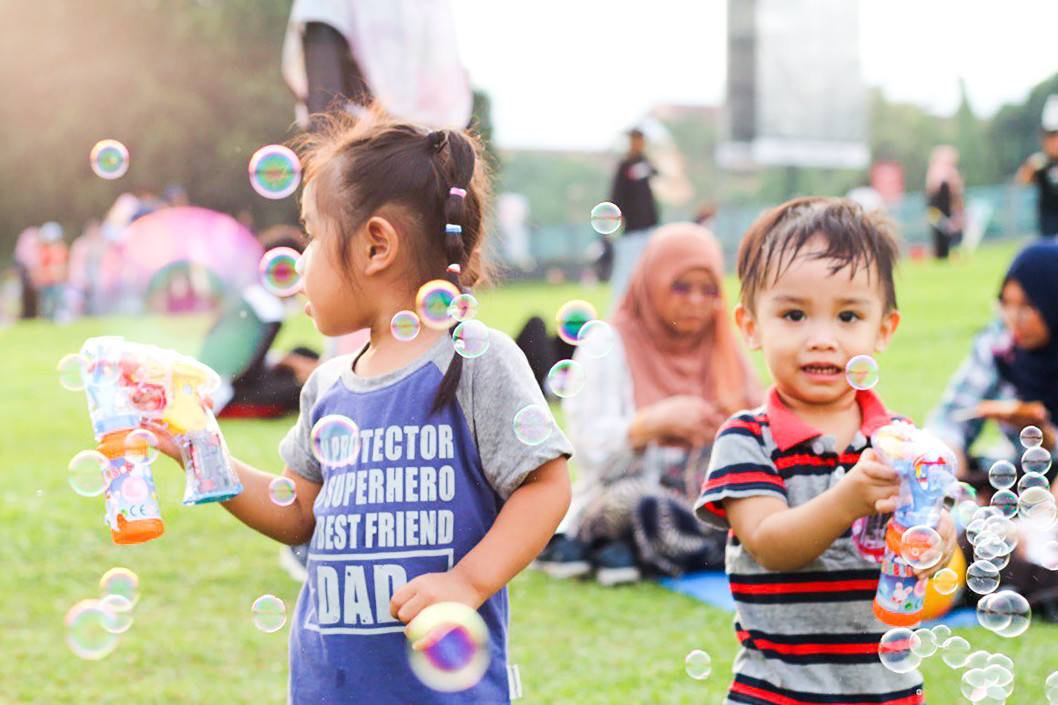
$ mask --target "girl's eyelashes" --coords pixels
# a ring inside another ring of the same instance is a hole
[[[793,309],[781,313],[781,318],[794,322],[798,322],[802,321],[807,317],[804,311],[797,309]]]
[[[846,323],[850,323],[863,318],[859,313],[852,311],[842,311],[838,317],[841,322]]]

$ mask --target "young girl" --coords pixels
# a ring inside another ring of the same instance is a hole
[[[428,132],[412,125],[390,122],[376,110],[354,123],[336,118],[327,130],[306,139],[302,217],[310,242],[300,265],[306,312],[323,335],[337,336],[368,327],[371,339],[355,354],[333,358],[316,369],[303,388],[299,420],[279,445],[285,474],[296,486],[296,501],[280,507],[270,499],[269,484],[275,476],[233,461],[246,490],[223,506],[247,525],[288,545],[310,541],[307,576],[291,620],[289,697],[292,703],[508,703],[506,583],[544,547],[569,504],[568,442],[549,416],[550,436],[536,446],[521,443],[512,422],[517,412],[531,403],[547,407],[526,360],[509,337],[490,329],[487,352],[475,360],[457,356],[450,333],[425,327],[408,343],[393,338],[389,323],[398,310],[413,309],[417,291],[426,282],[447,277],[455,286],[473,285],[482,273],[483,208],[488,184],[475,138],[450,130]],[[428,605],[451,600],[477,608],[489,629],[492,659],[478,685],[453,695],[434,692],[416,678],[409,667],[404,626]],[[360,448],[348,466],[321,464],[312,451],[311,430],[321,417],[334,414],[349,418],[359,426]]]

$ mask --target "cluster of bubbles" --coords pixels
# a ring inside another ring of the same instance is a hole
[[[263,288],[278,297],[290,297],[297,293],[301,284],[301,254],[295,249],[288,247],[276,247],[265,252],[259,263],[259,269],[260,281]]]
[[[313,426],[310,432],[310,445],[312,454],[318,462],[327,467],[342,467],[352,464],[358,455],[360,447],[360,430],[356,423],[347,417],[337,414],[329,414],[320,418]]]
[[[590,221],[593,229],[598,233],[605,236],[611,236],[617,233],[621,226],[623,218],[621,210],[616,204],[609,202],[601,202],[592,208],[590,216]]]
[[[879,380],[879,367],[876,361],[869,355],[857,355],[850,358],[846,363],[845,374],[848,384],[856,390],[868,390],[876,386]]]
[[[69,609],[65,616],[66,642],[68,647],[77,657],[87,660],[98,660],[104,658],[116,649],[119,637],[131,627],[133,609],[139,598],[139,578],[133,571],[123,567],[115,567],[105,572],[99,582],[100,597],[80,600]]]
[[[283,627],[286,621],[286,606],[280,598],[270,594],[264,594],[254,600],[251,606],[251,612],[252,620],[256,628],[265,633],[274,633]]]
[[[275,200],[282,199],[295,192],[301,181],[302,167],[297,155],[286,146],[272,144],[260,148],[252,156],[249,162],[248,169],[251,187],[262,197]]]
[[[90,165],[92,170],[97,176],[109,180],[118,179],[126,173],[129,167],[129,152],[123,143],[114,139],[104,139],[97,142],[90,151]]]
[[[490,643],[487,626],[477,611],[461,603],[443,602],[427,606],[409,623],[405,633],[408,640],[408,656],[411,670],[428,687],[439,692],[456,692],[465,690],[477,684],[487,670],[491,657]]]
[[[695,680],[705,680],[712,673],[712,660],[709,654],[702,650],[696,649],[689,652],[684,659],[684,669],[687,675]]]

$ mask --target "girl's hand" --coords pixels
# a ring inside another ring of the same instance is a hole
[[[1049,423],[1049,414],[1041,402],[1026,402],[1015,400],[987,400],[979,403],[977,409],[978,414],[983,418],[999,421],[1015,427],[1022,428],[1029,425],[1038,425],[1041,429]]]
[[[947,510],[943,510],[935,529],[942,538],[944,549],[942,556],[935,565],[929,568],[915,570],[915,575],[920,578],[928,578],[948,566],[957,547],[957,533],[954,521]]]
[[[879,461],[871,448],[866,448],[859,460],[846,474],[837,485],[851,522],[859,517],[894,511],[898,502],[899,478],[895,470]]]
[[[405,584],[395,591],[391,599],[390,614],[407,625],[423,609],[429,605],[441,602],[458,602],[476,609],[484,602],[485,597],[481,596],[478,591],[457,569],[442,573],[429,573],[421,575]]]

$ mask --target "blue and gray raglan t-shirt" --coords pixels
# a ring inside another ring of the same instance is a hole
[[[571,445],[547,413],[552,432],[543,442],[530,447],[516,437],[513,418],[530,403],[548,408],[523,354],[508,336],[489,329],[489,347],[481,357],[465,360],[455,402],[436,414],[429,414],[434,397],[455,350],[447,335],[409,367],[366,379],[352,372],[356,355],[340,356],[320,366],[303,387],[299,420],[280,444],[280,455],[292,471],[322,485],[314,504],[316,525],[309,551],[308,576],[293,614],[290,643],[290,700],[294,703],[508,703],[507,649],[508,601],[505,587],[479,608],[489,630],[493,658],[480,684],[458,694],[432,692],[414,676],[408,664],[404,625],[389,615],[392,592],[421,574],[448,571],[484,537],[506,499],[530,472],[551,459],[572,453]],[[360,429],[360,448],[355,461],[345,467],[322,467],[310,451],[310,431],[317,420],[330,413],[350,417]]]

